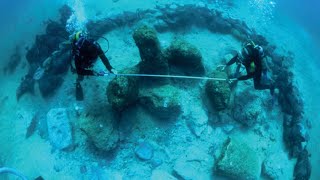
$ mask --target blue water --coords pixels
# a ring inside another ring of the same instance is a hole
[[[216,179],[224,176],[213,170],[228,137],[238,138],[241,143],[245,143],[252,152],[256,152],[260,159],[258,165],[262,166],[264,160],[270,160],[275,167],[279,158],[279,169],[274,173],[282,179],[292,179],[296,158],[289,158],[289,151],[283,145],[282,111],[279,104],[270,101],[269,91],[254,91],[251,81],[239,82],[231,98],[239,98],[239,93],[245,94],[243,100],[253,99],[254,104],[245,107],[238,113],[250,111],[256,119],[270,118],[261,126],[247,129],[235,121],[237,115],[230,116],[231,109],[221,113],[217,113],[209,108],[208,98],[204,98],[205,81],[172,80],[171,84],[174,88],[163,89],[143,84],[139,96],[143,97],[120,115],[113,118],[111,105],[108,101],[106,90],[114,76],[84,78],[83,82],[85,101],[79,102],[74,98],[76,75],[67,70],[56,76],[62,79],[61,87],[54,91],[52,96],[44,97],[39,90],[40,82],[34,81],[34,93],[26,93],[17,101],[16,92],[23,78],[33,67],[27,62],[26,55],[35,42],[37,35],[44,34],[49,20],[59,21],[59,8],[65,4],[69,5],[73,12],[65,28],[70,35],[80,30],[89,31],[85,28],[89,21],[103,20],[107,22],[128,13],[124,18],[114,23],[111,29],[101,34],[109,40],[98,39],[103,51],[110,47],[107,55],[111,64],[118,72],[126,68],[134,66],[141,61],[140,54],[132,35],[140,24],[157,25],[164,23],[158,13],[155,19],[149,19],[155,11],[159,13],[155,7],[174,9],[185,4],[191,4],[195,7],[209,7],[212,11],[217,10],[222,11],[223,16],[243,21],[263,36],[276,48],[275,52],[284,55],[292,55],[291,68],[295,84],[301,94],[304,106],[304,118],[308,120],[307,128],[303,128],[309,135],[308,150],[312,167],[310,180],[320,180],[319,132],[320,90],[319,72],[320,62],[319,50],[320,46],[320,0],[314,0],[213,0],[139,1],[121,0],[117,1],[63,0],[40,1],[36,0],[0,0],[0,72],[1,76],[0,101],[0,179],[15,179],[15,176],[3,171],[2,167],[9,167],[30,179],[34,179],[40,176],[46,179],[147,179],[161,180],[166,178],[189,179]],[[230,58],[230,52],[239,51],[243,42],[237,38],[236,32],[216,33],[202,27],[188,27],[182,30],[173,26],[163,32],[159,27],[157,34],[163,52],[176,37],[181,38],[194,45],[202,55],[202,61],[207,72],[201,76],[211,77],[211,73],[222,60]],[[74,139],[74,146],[66,151],[55,148],[50,138],[46,121],[49,111],[58,108],[66,108],[69,114],[71,135]],[[12,74],[4,71],[12,59],[17,46],[21,57]],[[97,151],[97,147],[101,149],[106,149],[119,139],[118,146],[108,153]],[[159,120],[163,113],[171,113],[175,120],[171,121]],[[153,100],[161,102],[153,106],[161,106],[160,115],[148,100],[148,94]],[[169,70],[177,75],[193,75],[193,69],[183,73],[173,68]],[[169,108],[177,98],[181,111],[176,116],[175,107]],[[99,60],[93,68],[106,69]],[[263,174],[258,174],[256,179],[266,179]],[[91,125],[94,130],[89,132],[84,129]],[[174,17],[167,14],[169,24]],[[138,21],[130,20],[137,17],[145,17]],[[42,43],[54,41],[48,37]],[[141,15],[144,10],[150,10],[145,16]],[[95,138],[109,141],[96,142]],[[51,79],[46,84],[57,83]],[[44,61],[47,57],[35,57]],[[141,143],[147,145],[139,150]],[[130,87],[134,86],[129,82],[124,81]],[[124,90],[117,93],[132,93]],[[174,94],[174,97],[166,97],[167,94]],[[131,23],[123,25],[122,21]],[[119,126],[115,131],[109,130]],[[242,104],[235,101],[234,105]],[[183,19],[191,22],[193,19]]]

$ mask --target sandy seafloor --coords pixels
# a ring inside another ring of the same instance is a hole
[[[35,178],[40,175],[46,179],[90,179],[88,174],[86,178],[80,173],[79,166],[84,165],[93,168],[92,172],[102,173],[106,170],[111,172],[117,177],[132,179],[148,179],[152,171],[150,164],[138,160],[134,154],[135,144],[142,139],[149,141],[158,148],[157,153],[164,156],[166,160],[159,168],[170,172],[175,161],[180,156],[190,147],[200,147],[205,151],[210,151],[210,147],[217,144],[221,144],[227,136],[221,127],[208,126],[202,136],[198,138],[193,135],[185,124],[183,118],[164,125],[156,120],[141,107],[137,107],[130,111],[123,117],[128,122],[127,126],[133,131],[123,134],[123,140],[114,159],[103,158],[88,148],[84,136],[75,137],[75,141],[80,145],[73,152],[61,152],[53,151],[49,142],[43,139],[37,134],[25,140],[26,124],[18,115],[30,116],[37,111],[47,111],[51,108],[62,107],[73,109],[77,106],[98,111],[107,106],[107,98],[105,94],[105,87],[111,78],[87,78],[84,82],[85,103],[76,102],[73,94],[75,75],[69,73],[66,77],[63,85],[53,98],[43,99],[36,86],[35,95],[26,95],[17,103],[15,96],[15,91],[27,69],[20,65],[17,69],[15,74],[8,76],[4,75],[0,76],[0,100],[9,97],[6,101],[1,101],[0,120],[0,160],[4,165],[18,169],[29,177]],[[319,120],[320,102],[320,83],[318,79],[319,58],[315,54],[315,46],[312,39],[304,29],[285,18],[277,18],[261,23],[266,14],[258,14],[253,18],[243,0],[236,7],[225,12],[233,17],[245,20],[249,26],[254,28],[272,43],[277,44],[280,52],[292,51],[295,55],[295,64],[294,71],[296,80],[303,95],[305,104],[305,114],[311,122],[309,149],[313,168],[311,179],[320,179],[320,156],[319,152],[320,144],[319,135],[320,129]],[[36,34],[41,33],[44,27],[41,22],[49,18],[56,18],[58,9],[61,2],[51,4],[49,9],[46,3],[31,2],[15,23],[6,27],[1,34],[3,38],[0,51],[1,63],[5,63],[16,44],[31,45]],[[251,147],[259,152],[261,159],[272,154],[277,154],[285,159],[287,165],[282,178],[291,179],[295,161],[287,158],[282,139],[282,119],[279,115],[279,107],[276,105],[272,112],[266,112],[270,127],[265,137],[251,130],[243,132],[236,126],[230,135],[236,136],[244,141]],[[181,36],[199,48],[207,71],[216,66],[229,49],[240,49],[242,44],[229,35],[212,34],[206,30],[196,29],[191,29],[184,34],[159,33],[158,36],[162,46],[167,48],[174,36]],[[131,28],[122,28],[106,34],[110,42],[110,50],[107,55],[110,59],[111,64],[118,70],[134,65],[139,62],[139,52],[133,41]],[[125,10],[134,11],[139,8],[151,8],[158,4],[167,4],[173,1],[138,1],[120,0],[115,3],[111,1],[91,1],[84,6],[90,18],[98,18],[94,15],[98,12],[101,16],[120,13]],[[205,83],[201,82],[183,93],[183,109],[186,114],[202,106],[200,93]],[[262,98],[268,101],[268,91],[259,92]],[[199,117],[206,114],[206,108],[201,108]],[[253,88],[251,83],[244,85],[240,88]],[[75,125],[75,131],[79,131],[76,120],[72,120]],[[180,3],[194,3],[190,1],[174,1]],[[105,42],[100,40],[102,47],[106,46]],[[97,66],[102,67],[100,61]],[[274,140],[270,141],[270,134]],[[23,59],[22,65],[27,60]],[[171,138],[166,138],[169,133]]]

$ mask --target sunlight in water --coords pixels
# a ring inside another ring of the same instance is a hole
[[[276,6],[277,3],[275,1],[263,0],[250,0],[249,3],[250,7],[254,13],[251,14],[259,14],[261,15],[261,19],[259,19],[260,22],[264,24],[269,24],[267,23],[274,19],[274,10]]]

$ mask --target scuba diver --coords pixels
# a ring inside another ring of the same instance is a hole
[[[73,72],[75,71],[78,75],[76,82],[76,99],[79,101],[83,100],[83,93],[82,88],[80,82],[83,80],[84,76],[103,76],[107,74],[109,74],[103,71],[97,72],[91,69],[96,61],[99,56],[108,71],[112,74],[117,74],[117,71],[110,65],[109,61],[104,52],[98,43],[98,42],[90,38],[84,33],[80,31],[75,34],[74,34],[72,42],[72,55],[74,60],[75,66],[75,68],[72,67]]]
[[[70,61],[71,65],[71,70],[73,73],[77,73],[78,76],[76,82],[76,98],[79,102],[83,100],[83,92],[82,87],[80,83],[84,78],[84,76],[103,76],[109,74],[104,71],[97,72],[91,69],[99,56],[108,71],[111,74],[117,75],[117,71],[110,65],[109,61],[101,47],[98,42],[93,39],[88,37],[86,34],[80,31],[71,36],[71,41],[65,41],[59,45],[59,50],[53,52],[51,56],[46,59],[42,64],[36,71],[33,76],[33,80],[37,80],[41,79],[45,72],[49,70],[51,66],[53,59],[56,59],[60,54],[65,53],[68,49],[72,48],[71,54],[73,60],[74,58],[74,62],[75,68],[72,64],[72,60]]]
[[[261,46],[257,45],[252,41],[251,41],[247,43],[246,43],[241,52],[237,53],[226,65],[220,65],[220,67],[222,67],[222,71],[223,70],[227,67],[235,63],[237,63],[237,68],[234,77],[233,76],[231,80],[240,80],[238,81],[247,80],[253,78],[254,84],[254,88],[258,90],[261,90],[270,89],[270,94],[273,95],[274,93],[274,89],[275,89],[273,81],[270,76],[270,72],[269,72],[267,63],[265,57],[263,48]],[[241,65],[245,66],[245,67],[247,74],[239,77]]]

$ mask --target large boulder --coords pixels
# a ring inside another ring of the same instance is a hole
[[[135,103],[138,98],[139,90],[139,85],[138,78],[136,77],[129,77],[119,76],[115,78],[108,84],[107,90],[108,102],[112,105],[113,109],[119,112],[121,112],[127,108],[131,105]],[[129,74],[135,74],[139,72],[139,68],[140,67],[136,66],[132,68],[130,68],[125,70],[120,72],[120,73]]]
[[[264,97],[262,96],[261,92],[251,90],[251,87],[250,87],[235,93],[233,106],[232,109],[232,115],[234,119],[244,126],[248,127],[252,127],[258,123],[263,123],[265,120],[265,110],[263,109],[264,105],[263,101]]]
[[[172,65],[184,71],[185,73],[202,74],[204,73],[204,67],[202,63],[202,56],[199,50],[193,45],[184,40],[180,39],[175,39],[171,44],[166,50],[165,52],[165,56],[167,59],[170,65]]]
[[[309,157],[309,154],[307,150],[305,149],[300,153],[296,164],[294,170],[294,180],[306,180],[310,179],[311,173],[311,165]]]
[[[300,117],[291,116],[291,115],[286,114],[284,115],[283,124],[283,136],[284,142],[287,147],[289,150],[289,155],[292,157],[298,157],[300,153],[302,153],[304,150],[306,146],[309,139],[309,135],[307,131],[307,129],[305,125],[305,120]]]
[[[84,117],[81,118],[80,125],[81,129],[85,132],[88,138],[95,147],[99,150],[104,152],[108,152],[113,150],[118,146],[119,138],[119,133],[114,116],[111,114],[107,115],[109,116],[104,116],[106,115],[96,117],[95,115],[91,115]]]
[[[47,114],[47,123],[49,138],[50,142],[54,148],[58,149],[59,150],[63,150],[67,149],[71,147],[73,143],[72,133],[72,129],[70,124],[69,119],[66,108],[58,108],[56,109],[51,109]]]
[[[245,143],[238,140],[233,139],[229,138],[227,141],[219,159],[216,164],[215,169],[218,174],[229,178],[236,179],[245,180],[250,179],[259,179],[261,170],[261,164],[257,152],[252,149]]]
[[[42,96],[46,98],[47,97],[52,96],[56,91],[62,84],[63,82],[63,78],[60,76],[52,74],[45,74],[38,82],[39,86],[39,90],[40,90]]]
[[[227,81],[221,81],[211,80],[206,81],[205,90],[207,96],[211,103],[211,104],[215,110],[219,111],[224,110],[227,108],[228,108],[231,94],[231,90],[229,85]],[[226,79],[228,78],[228,76],[226,72],[215,70],[209,77],[219,78]]]
[[[269,179],[276,180],[287,179],[292,177],[292,175],[290,174],[291,177],[286,177],[286,172],[290,171],[290,168],[289,159],[286,152],[277,152],[268,156],[266,160],[263,162],[262,169],[262,174]]]
[[[140,67],[140,71],[141,73],[152,74],[168,74],[168,63],[166,59],[163,56],[158,38],[155,30],[149,27],[144,25],[137,28],[134,32],[133,37],[137,46],[139,49],[141,60]]]
[[[180,104],[180,90],[170,85],[164,85],[166,86],[162,86],[152,89],[147,89],[142,91],[140,97],[140,101],[143,106],[152,113],[161,119],[174,119],[178,117],[182,112],[182,108]]]

